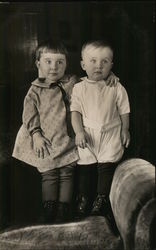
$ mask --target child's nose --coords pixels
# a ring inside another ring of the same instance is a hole
[[[57,69],[57,62],[53,62],[50,64],[50,68],[53,69]]]
[[[96,63],[96,67],[101,68],[103,67],[101,66],[103,66],[101,61],[97,61]]]

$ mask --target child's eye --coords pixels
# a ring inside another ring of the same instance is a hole
[[[102,64],[107,64],[111,61],[105,60],[101,61],[104,63]]]
[[[97,61],[95,59],[91,59],[91,62],[94,63]]]
[[[50,60],[46,60],[47,65],[48,64],[51,64],[51,61]]]
[[[107,60],[103,60],[102,63],[104,64],[108,64],[110,62]]]
[[[61,60],[56,63],[61,64],[64,62],[62,61]]]

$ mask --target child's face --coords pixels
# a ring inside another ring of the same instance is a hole
[[[109,47],[97,48],[96,48],[92,46],[89,46],[85,48],[83,55],[83,59],[81,62],[81,66],[83,70],[85,70],[88,76],[88,79],[95,81],[99,81],[107,78],[108,75],[111,69],[113,64],[112,60],[113,56],[113,52],[112,51]]]
[[[46,52],[47,53],[42,53],[40,59],[36,63],[39,73],[39,77],[45,78],[50,80],[50,81],[54,82],[62,78],[65,72],[66,67],[67,63],[66,62],[66,56],[63,54],[58,53]]]

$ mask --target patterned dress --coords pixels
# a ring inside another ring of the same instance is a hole
[[[79,159],[77,150],[75,146],[74,139],[68,134],[67,129],[66,108],[62,93],[59,87],[53,83],[46,81],[42,82],[37,78],[32,84],[26,96],[24,101],[23,118],[23,123],[17,135],[13,152],[12,156],[20,160],[37,168],[41,172],[43,172],[51,169],[58,168],[71,164],[75,162]],[[38,158],[34,151],[33,146],[32,133],[36,130],[41,130],[42,134],[51,142],[51,146],[47,146],[51,155],[46,155],[44,159]],[[62,86],[66,93],[68,99],[70,100],[71,93],[74,85],[77,80],[75,76],[65,76],[60,82]],[[70,125],[72,132],[72,128],[68,120],[68,125]]]
[[[120,115],[122,115],[130,112],[129,102],[127,93],[124,87],[118,82],[116,86],[111,87],[107,86],[104,80],[96,82],[84,78],[84,80],[74,86],[72,96],[71,107],[71,111],[76,111],[82,114],[83,124],[86,132],[88,136],[88,140],[87,147],[83,149],[79,147],[78,148],[80,159],[78,162],[80,164],[91,164],[97,162],[103,163],[106,162],[115,162],[119,160],[122,156],[124,151],[121,141],[121,122]]]

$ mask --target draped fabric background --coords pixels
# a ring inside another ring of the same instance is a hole
[[[37,71],[34,64],[34,57],[33,52],[39,41],[43,40],[48,37],[52,37],[62,39],[69,51],[70,56],[67,70],[83,77],[84,74],[80,67],[80,50],[83,43],[89,39],[96,39],[107,38],[111,40],[115,48],[113,72],[118,76],[128,92],[131,106],[130,126],[131,138],[131,143],[128,150],[126,151],[125,158],[134,157],[139,157],[149,161],[155,165],[155,137],[156,133],[155,112],[155,62],[154,58],[155,52],[154,36],[155,20],[155,10],[154,1],[137,1],[139,2],[126,1],[110,2],[112,1],[70,2],[42,2],[18,3],[0,2],[0,115],[0,228],[7,223],[15,224],[28,223],[35,221],[39,214],[39,209],[41,202],[41,189],[40,176],[36,169],[23,163],[19,162],[11,157],[13,147],[16,135],[21,123],[23,104],[23,99],[30,85],[30,83],[37,75]]]

